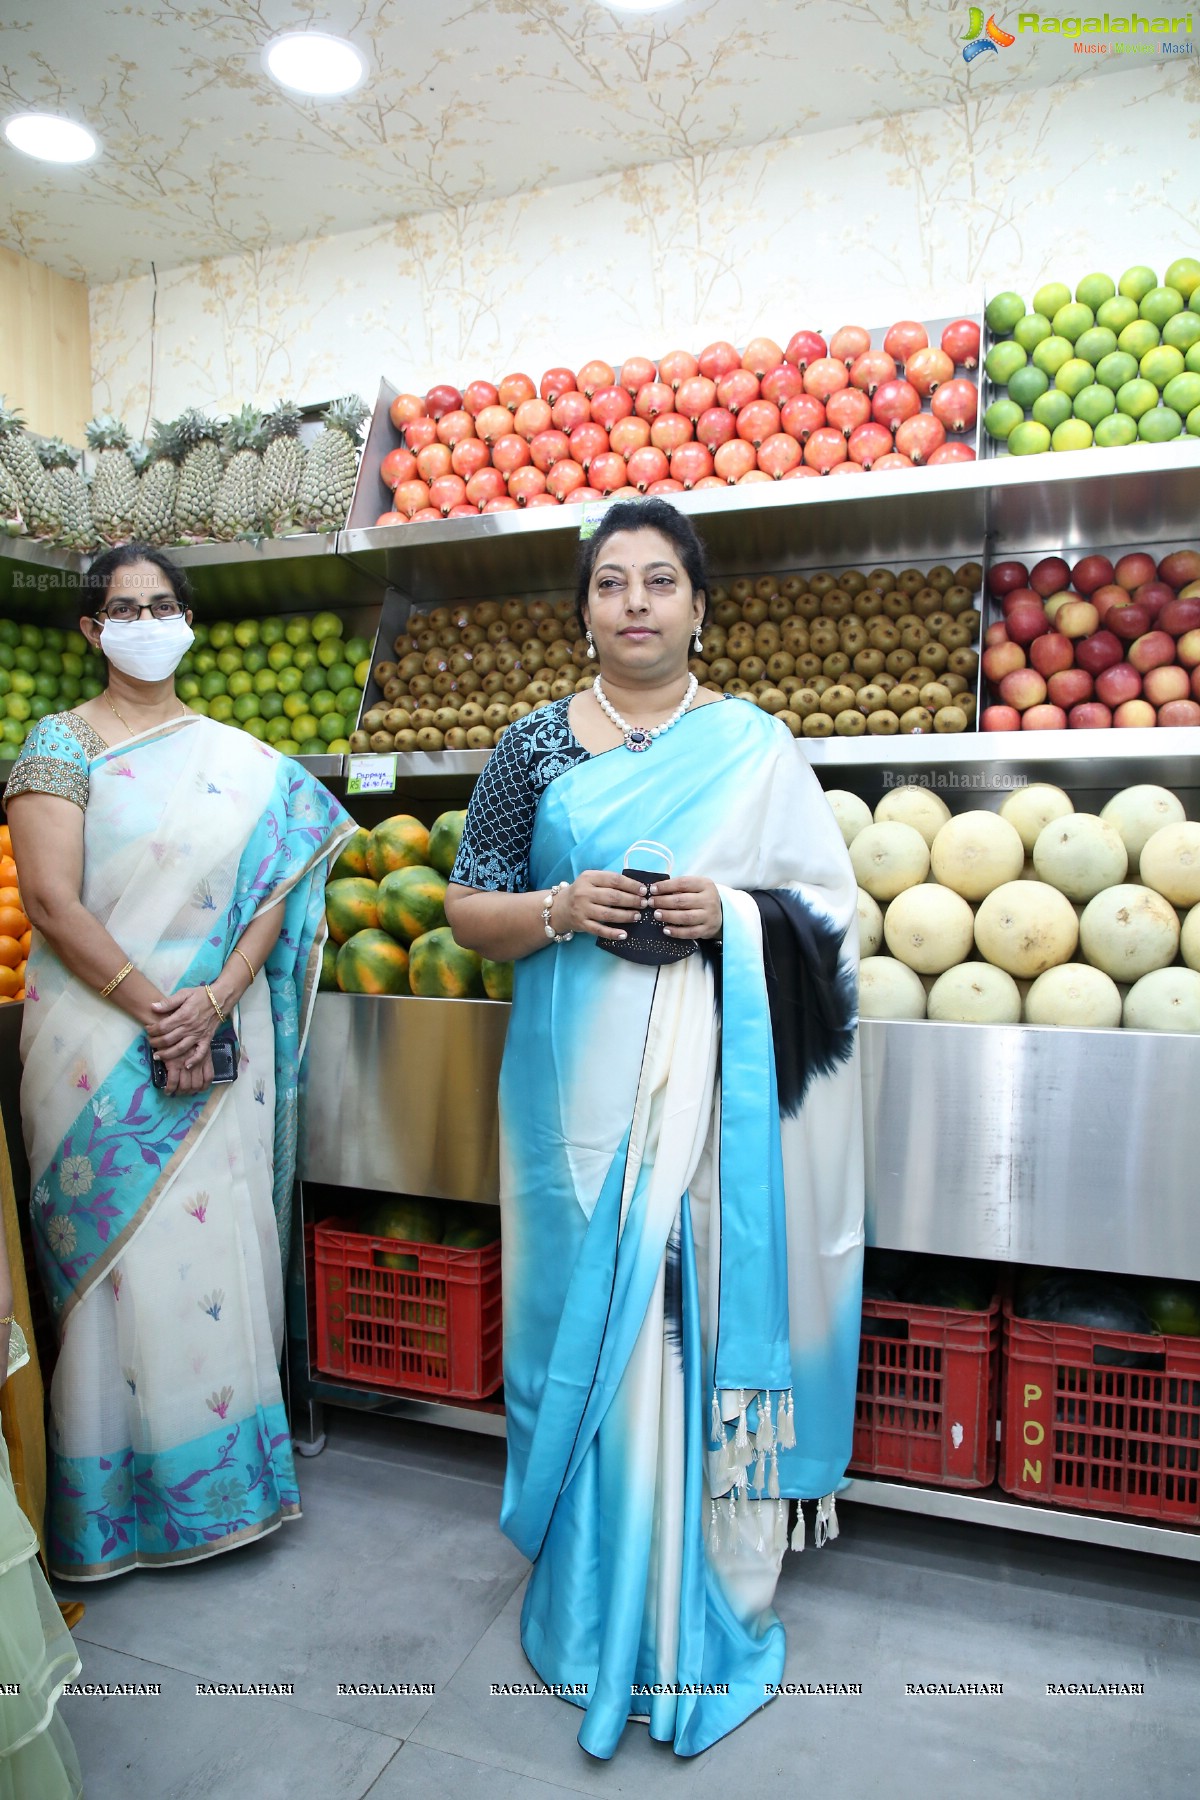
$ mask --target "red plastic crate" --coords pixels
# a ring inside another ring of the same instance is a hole
[[[329,1219],[314,1228],[317,1370],[377,1388],[440,1394],[461,1399],[482,1399],[494,1393],[502,1381],[501,1253],[499,1241],[479,1249],[462,1249],[369,1236],[353,1230],[345,1220]],[[414,1257],[417,1266],[410,1271],[380,1265],[379,1254],[401,1252]]]
[[[977,1312],[864,1298],[851,1470],[957,1488],[986,1487],[994,1480],[1000,1356],[1000,1301],[995,1298],[987,1311]]]
[[[1097,1330],[1018,1319],[1006,1303],[1004,1435],[1000,1484],[1006,1491],[1031,1500],[1200,1526],[1200,1339]],[[1110,1353],[1131,1351],[1149,1360],[1149,1367],[1114,1367]]]

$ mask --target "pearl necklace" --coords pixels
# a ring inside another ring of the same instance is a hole
[[[660,737],[679,721],[692,705],[699,686],[698,680],[694,673],[690,673],[686,690],[681,704],[669,718],[660,724],[647,729],[630,726],[611,704],[604,692],[601,677],[598,671],[591,688],[602,711],[623,734],[625,747],[632,752],[643,752],[652,747],[652,741]]]

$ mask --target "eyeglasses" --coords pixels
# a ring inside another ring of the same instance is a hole
[[[139,619],[143,613],[148,611],[156,621],[175,620],[183,615],[184,609],[176,599],[160,598],[147,603],[137,603],[126,600],[114,600],[94,616],[97,621],[105,620],[115,623],[129,623]]]

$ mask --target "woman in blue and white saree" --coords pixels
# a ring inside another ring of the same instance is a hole
[[[600,682],[513,724],[488,762],[473,796],[446,907],[457,937],[490,956],[516,959],[514,997],[501,1080],[501,1180],[508,1464],[500,1524],[533,1564],[521,1616],[522,1646],[538,1674],[586,1708],[578,1742],[595,1757],[610,1757],[630,1716],[684,1756],[704,1750],[765,1704],[784,1669],[784,1630],[771,1604],[789,1534],[789,1500],[816,1500],[815,1541],[836,1535],[835,1495],[850,1457],[860,1318],[863,1224],[861,1109],[856,1033],[856,887],[840,830],[789,731],[753,705],[697,689],[686,662],[706,606],[703,550],[688,521],[664,501],[613,505],[581,552],[580,610]],[[649,935],[672,960],[646,964],[600,950]],[[665,853],[675,873],[659,881],[623,875]],[[802,1506],[790,1542],[804,1547]]]

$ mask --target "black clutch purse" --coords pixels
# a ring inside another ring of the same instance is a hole
[[[652,910],[645,910],[623,939],[597,937],[596,942],[600,948],[632,962],[649,965],[669,964],[682,960],[698,950],[698,940],[665,935],[662,922],[655,918]],[[640,840],[628,847],[622,872],[631,879],[647,886],[658,880],[669,878],[673,868],[673,856],[664,846],[649,840]],[[648,870],[630,865],[630,859],[636,852],[654,852],[666,862],[666,869]]]

